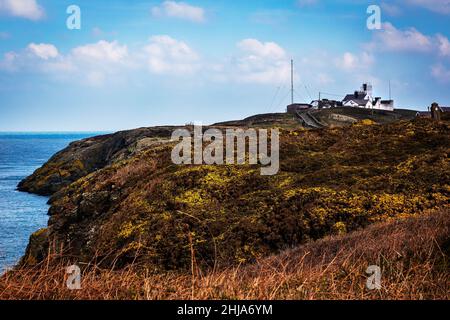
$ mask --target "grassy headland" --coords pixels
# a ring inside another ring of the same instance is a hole
[[[289,115],[272,115],[268,118],[254,116],[246,121],[217,124],[216,127],[278,127],[281,131],[280,159],[281,169],[277,176],[261,176],[258,166],[176,166],[170,160],[171,143],[167,140],[173,127],[139,129],[77,142],[58,154],[21,185],[22,190],[52,194],[49,227],[34,234],[20,268],[0,279],[1,297],[52,298],[250,298],[448,298],[448,264],[450,172],[449,167],[450,125],[449,121],[435,122],[425,119],[387,121],[378,125],[374,119],[343,127],[332,127],[320,130],[303,130]],[[83,291],[69,293],[62,286],[61,266],[76,263],[86,266]],[[377,293],[366,292],[361,281],[366,267],[377,263],[386,270],[386,288]],[[25,286],[28,276],[36,277],[44,289],[38,292],[13,289]]]

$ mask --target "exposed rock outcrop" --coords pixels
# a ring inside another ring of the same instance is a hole
[[[143,150],[147,147],[151,145],[157,144],[169,139],[174,127],[156,127],[154,128],[144,128],[120,132],[113,134],[106,135],[89,138],[71,143],[68,147],[54,155],[49,161],[30,176],[19,183],[18,190],[46,196],[50,196],[61,189],[83,177],[112,163],[126,159]]]

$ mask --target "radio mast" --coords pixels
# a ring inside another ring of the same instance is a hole
[[[291,63],[291,104],[294,104],[294,62],[292,58]]]
[[[392,101],[392,95],[391,84],[391,80],[389,80],[389,100]]]

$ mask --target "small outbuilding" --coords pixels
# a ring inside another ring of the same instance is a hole
[[[310,104],[306,104],[298,103],[296,104],[292,104],[287,106],[287,113],[294,114],[295,114],[298,112],[304,111],[312,108],[314,107]]]

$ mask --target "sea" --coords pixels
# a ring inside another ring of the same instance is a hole
[[[0,274],[14,266],[24,254],[30,235],[36,231],[47,226],[48,218],[47,213],[49,208],[47,204],[48,198],[17,191],[17,186],[19,182],[45,163],[52,155],[64,148],[74,141],[98,135],[105,132],[64,133],[14,133],[2,132],[0,136]]]

